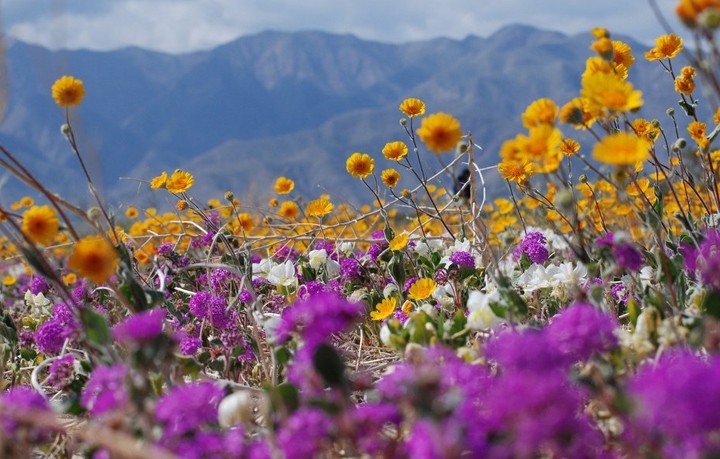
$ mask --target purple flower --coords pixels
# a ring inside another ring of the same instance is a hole
[[[335,421],[322,411],[315,408],[301,408],[292,414],[280,430],[277,437],[279,447],[283,452],[286,459],[309,459],[320,457],[332,443],[330,437]]]
[[[703,284],[715,290],[720,290],[720,230],[708,230],[703,241],[699,245],[697,249],[687,245],[681,248],[681,253],[684,255],[686,267],[691,272],[699,271],[701,280]]]
[[[360,277],[362,273],[361,267],[359,263],[356,259],[352,258],[344,258],[339,261],[340,267],[340,274],[343,279],[348,280],[354,280]]]
[[[108,411],[123,407],[128,402],[128,395],[125,386],[128,370],[123,364],[118,364],[110,367],[104,366],[97,366],[92,373],[81,394],[80,401],[82,406],[89,410],[94,415],[100,415]]]
[[[283,262],[289,260],[295,261],[300,255],[298,251],[291,247],[284,244],[277,247],[273,253],[272,258],[276,261]]]
[[[217,408],[224,395],[223,389],[210,382],[196,382],[179,386],[173,388],[157,402],[155,413],[156,419],[165,425],[164,437],[174,437],[186,434],[204,424],[217,422]]]
[[[112,336],[117,340],[124,343],[133,343],[142,344],[147,342],[162,334],[164,321],[166,314],[165,310],[159,309],[154,309],[134,314],[112,328]]]
[[[49,412],[50,410],[47,402],[43,396],[28,387],[19,386],[11,389],[0,396],[0,400],[6,413],[0,414],[0,429],[2,429],[2,436],[9,440],[15,438],[21,438],[25,435],[16,432],[20,427],[21,423],[15,420],[12,415],[14,413],[26,413],[30,410],[41,412]],[[30,431],[32,439],[36,441],[42,441],[49,433],[35,428]]]
[[[61,389],[68,385],[72,380],[74,376],[74,366],[75,360],[72,354],[67,354],[57,358],[50,364],[48,371],[48,376],[47,383],[57,389]]]
[[[450,257],[450,261],[454,264],[461,268],[475,268],[475,261],[473,255],[468,252],[464,251],[455,251]]]
[[[377,244],[371,244],[367,250],[366,254],[373,260],[376,260],[382,251],[382,248]]]
[[[513,259],[517,261],[525,254],[531,262],[538,264],[543,264],[549,258],[549,253],[547,249],[544,245],[546,242],[545,236],[539,232],[529,232],[517,247],[512,251]]]
[[[407,279],[403,286],[403,291],[405,292],[409,291],[409,290],[412,286],[418,279],[417,277],[411,277]]]
[[[65,329],[61,321],[53,318],[43,323],[35,332],[33,338],[39,350],[44,353],[49,354],[55,354],[61,352],[66,336]]]
[[[200,338],[192,337],[187,336],[181,339],[179,346],[180,350],[183,355],[189,355],[187,356],[194,355],[202,346],[202,341]]]
[[[34,276],[32,280],[30,286],[30,290],[32,294],[36,295],[40,293],[45,293],[50,288],[44,278],[38,276]]]
[[[328,340],[332,334],[341,332],[345,330],[361,317],[366,308],[360,303],[349,302],[334,293],[319,293],[308,298],[297,302],[284,310],[276,334],[278,342],[282,343],[288,340],[291,332],[300,329],[305,346],[313,348]]]
[[[361,452],[372,457],[380,457],[387,456],[383,453],[392,447],[392,441],[381,433],[386,426],[391,426],[398,427],[402,420],[402,415],[399,409],[396,405],[387,403],[381,403],[375,404],[367,403],[355,407],[350,414],[350,418],[353,423],[353,432],[356,443]]]
[[[542,374],[559,369],[565,369],[567,362],[565,358],[554,345],[543,331],[529,329],[523,332],[507,331],[500,334],[495,338],[488,342],[486,353],[490,358],[496,360],[501,370],[511,372],[528,372]]]
[[[239,297],[239,301],[243,303],[248,304],[252,303],[252,294],[248,289],[244,289],[240,294]]]
[[[618,323],[609,315],[604,313],[591,305],[581,303],[577,303],[554,317],[549,325],[545,330],[551,344],[572,363],[588,359],[594,353],[601,353],[617,346],[617,339],[614,333]]]
[[[440,285],[444,285],[449,279],[449,274],[447,270],[443,268],[439,268],[435,271],[434,275],[434,279],[436,283]]]
[[[629,243],[622,243],[613,246],[612,251],[615,261],[618,267],[626,269],[633,272],[638,272],[641,268],[643,264],[643,258],[642,253],[631,244]]]
[[[630,417],[636,439],[650,442],[660,439],[679,445],[692,445],[700,437],[713,438],[714,449],[720,447],[716,433],[720,427],[720,390],[720,358],[715,357],[705,361],[687,352],[672,352],[664,355],[655,365],[648,364],[641,368],[636,376],[628,384],[628,393],[633,399],[633,407]]]
[[[167,257],[168,256],[174,251],[174,244],[170,242],[166,242],[159,245],[156,251],[158,255]]]

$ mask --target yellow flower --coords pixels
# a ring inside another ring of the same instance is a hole
[[[400,174],[394,169],[387,169],[382,171],[381,176],[382,181],[386,186],[390,188],[394,188],[397,184],[400,178]]]
[[[178,202],[176,204],[176,208],[178,211],[182,211],[188,208],[188,202],[185,200],[178,200]]]
[[[656,46],[647,52],[645,54],[645,58],[650,61],[658,60],[667,58],[670,59],[676,56],[683,48],[683,39],[672,33],[668,35],[662,35],[656,39]]]
[[[82,81],[70,76],[62,76],[60,79],[56,80],[52,87],[52,96],[56,103],[61,107],[79,106],[85,94],[85,92]]]
[[[188,172],[184,171],[178,168],[166,181],[165,186],[168,191],[172,193],[182,193],[188,190],[194,183],[194,179],[192,175]]]
[[[237,216],[237,221],[239,226],[246,232],[251,231],[254,227],[254,222],[252,216],[248,213],[239,213]]]
[[[70,285],[74,284],[77,280],[77,275],[74,273],[69,273],[65,275],[64,275],[62,279],[63,279],[63,283],[66,285]]]
[[[24,212],[21,227],[22,231],[28,238],[34,242],[46,245],[50,243],[59,230],[59,220],[55,213],[48,205],[43,206],[34,206]]]
[[[407,315],[408,315],[413,311],[414,307],[413,303],[409,301],[406,300],[403,304],[401,308],[402,312]]]
[[[690,96],[694,90],[696,86],[695,82],[691,77],[680,76],[675,79],[674,84],[675,91],[682,94]]]
[[[650,122],[645,119],[641,118],[636,118],[631,124],[632,128],[638,136],[642,137],[653,142],[658,138],[660,131],[659,127]]]
[[[706,124],[702,122],[696,121],[692,121],[688,126],[687,130],[693,140],[697,143],[700,148],[705,148],[709,145],[709,141],[706,135]]]
[[[399,161],[403,158],[408,154],[408,147],[404,142],[400,141],[388,142],[383,148],[382,152],[386,159],[395,161]]]
[[[92,280],[99,284],[105,282],[116,270],[118,263],[118,256],[116,251],[106,239],[97,235],[92,235],[80,239],[75,245],[68,261],[68,267],[82,276]]]
[[[307,216],[321,217],[326,215],[330,213],[334,209],[334,205],[327,199],[322,197],[320,198],[309,202],[306,211]]]
[[[3,279],[3,285],[6,286],[10,286],[14,285],[17,281],[17,279],[15,276],[9,275],[5,275]]]
[[[604,59],[609,60],[613,57],[614,50],[612,41],[607,37],[601,37],[591,44],[591,49]]]
[[[589,103],[589,111],[609,112],[611,114],[639,109],[643,103],[641,91],[634,89],[631,83],[624,81],[615,74],[596,73],[583,79],[582,86],[581,95],[587,99]]]
[[[646,160],[649,156],[649,152],[652,145],[651,142],[632,133],[620,132],[607,136],[594,146],[592,154],[595,159],[604,163],[619,166],[631,166],[638,162]]]
[[[577,97],[565,104],[560,110],[560,120],[564,123],[569,124],[578,129],[584,129],[593,124],[595,120],[595,116],[590,113],[588,101],[585,98]]]
[[[564,138],[560,143],[559,148],[560,152],[565,156],[572,156],[576,154],[580,150],[581,146],[576,140],[569,138]]]
[[[279,203],[278,199],[274,198],[271,198],[268,202],[268,206],[272,208],[278,207]]]
[[[403,250],[407,245],[409,240],[409,236],[407,233],[403,233],[393,238],[389,243],[389,248],[394,251],[398,251]]]
[[[382,320],[390,316],[394,311],[396,307],[397,302],[396,298],[392,297],[390,298],[386,298],[376,305],[376,309],[370,312],[371,319],[377,321]]]
[[[533,164],[526,160],[503,160],[498,166],[498,170],[500,174],[504,179],[521,184],[526,182],[530,176],[534,175],[535,171]]]
[[[278,214],[282,217],[290,219],[295,218],[299,215],[299,209],[296,203],[292,201],[284,201],[280,206],[278,210]]]
[[[628,70],[634,63],[635,59],[632,55],[632,50],[630,46],[622,41],[615,40],[612,42],[613,46],[613,52],[614,50],[613,61],[617,67],[621,65]]]
[[[151,189],[157,189],[162,187],[165,186],[168,177],[166,171],[163,171],[160,175],[155,177],[150,181],[150,185]]]
[[[519,135],[516,139],[518,146],[518,153],[519,157],[528,160],[536,166],[535,171],[539,173],[547,173],[556,171],[563,156],[558,148],[562,139],[562,133],[557,129],[550,125],[542,124],[530,129],[528,136]]]
[[[528,106],[522,116],[523,125],[527,128],[534,127],[543,124],[553,125],[555,123],[558,113],[558,108],[554,102],[548,98],[542,98],[534,101]]]
[[[374,169],[374,159],[369,156],[368,154],[355,152],[346,160],[346,169],[349,174],[356,178],[365,178],[372,174]]]
[[[125,214],[127,218],[134,219],[138,217],[139,213],[138,209],[135,207],[131,206],[126,209]]]
[[[597,39],[605,38],[609,38],[610,36],[609,32],[606,28],[598,27],[594,27],[591,31],[592,36]]]
[[[399,108],[402,113],[411,118],[425,114],[425,105],[423,101],[419,99],[415,98],[407,98],[400,104]]]
[[[29,197],[30,196],[26,196],[20,199],[20,204],[24,207],[29,207],[35,204],[33,198]]]
[[[434,291],[436,287],[435,281],[431,278],[422,278],[414,282],[410,288],[408,294],[408,298],[415,300],[423,300],[431,296]]]
[[[293,190],[295,185],[294,181],[281,175],[276,181],[274,187],[275,191],[279,194],[290,194]]]
[[[417,131],[422,141],[426,143],[429,150],[437,153],[454,149],[462,137],[462,133],[459,121],[451,115],[441,112],[430,115],[423,119],[421,126]]]

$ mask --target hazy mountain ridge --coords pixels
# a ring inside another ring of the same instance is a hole
[[[87,198],[87,193],[76,185],[81,179],[76,162],[59,131],[64,116],[49,97],[51,83],[62,74],[71,74],[85,81],[87,96],[80,108],[71,110],[82,148],[112,201],[135,201],[146,198],[147,190],[135,195],[137,184],[117,177],[151,178],[163,170],[185,167],[197,176],[197,192],[204,198],[231,190],[240,196],[250,190],[258,194],[271,192],[270,182],[282,173],[296,179],[299,193],[312,197],[324,192],[349,199],[361,186],[344,172],[345,159],[354,151],[366,151],[378,159],[377,168],[386,167],[379,152],[386,141],[403,139],[398,103],[407,96],[425,99],[429,112],[451,112],[484,148],[480,161],[488,165],[496,162],[498,145],[521,130],[520,114],[534,98],[549,97],[561,104],[577,94],[585,59],[591,55],[589,34],[570,36],[523,26],[509,26],[486,38],[470,37],[463,40],[439,39],[398,45],[365,41],[350,35],[336,35],[320,32],[266,32],[238,39],[209,51],[172,55],[131,48],[111,52],[53,51],[15,41],[8,46],[10,81],[9,111],[0,129],[2,144],[27,162],[31,169],[61,192]],[[645,117],[659,117],[676,102],[670,79],[657,64],[645,62],[641,55],[649,47],[630,42],[636,59],[630,78],[646,95]],[[11,195],[26,191],[11,181],[2,192]]]

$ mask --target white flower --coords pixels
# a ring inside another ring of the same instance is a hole
[[[518,278],[517,283],[520,286],[527,292],[532,292],[532,291],[553,286],[552,285],[552,278],[548,274],[544,266],[537,264],[533,264]]]
[[[432,298],[439,302],[444,306],[449,306],[454,304],[454,292],[452,287],[449,283],[443,286],[438,285],[435,289],[432,294]]]
[[[562,285],[567,287],[574,286],[580,286],[586,282],[588,273],[586,267],[580,263],[577,267],[573,266],[572,262],[564,262],[558,266],[552,265],[547,268],[546,272],[552,279],[551,284],[554,286]]]
[[[31,315],[37,316],[38,315],[49,315],[51,308],[52,302],[44,296],[45,295],[41,292],[36,295],[32,294],[31,290],[26,290],[24,298],[26,305],[31,309]]]
[[[443,244],[442,240],[436,239],[431,240],[417,240],[416,244],[414,248],[414,252],[420,256],[425,257],[431,252],[437,251],[442,248]]]
[[[295,275],[295,268],[291,260],[288,260],[283,263],[272,267],[267,275],[267,280],[274,285],[288,287],[295,286],[297,283],[297,279]]]
[[[651,286],[655,278],[655,274],[653,268],[649,266],[645,266],[639,271],[638,277],[640,281],[643,288]]]
[[[354,249],[355,245],[354,242],[348,241],[346,241],[339,244],[338,249],[342,254],[348,255],[352,253]]]
[[[257,418],[265,419],[269,413],[270,407],[269,399],[264,393],[255,391],[251,392],[246,390],[242,390],[231,394],[224,398],[220,403],[218,407],[218,421],[221,427],[227,427],[247,423],[254,423]]]
[[[464,241],[455,240],[453,246],[448,247],[445,251],[445,255],[448,257],[458,251],[471,252],[470,240],[465,239]]]
[[[252,267],[253,273],[253,278],[261,277],[266,279],[271,269],[275,266],[275,262],[268,258],[269,259],[263,259],[258,263],[253,263]]]
[[[467,325],[474,330],[482,330],[491,328],[503,322],[504,321],[495,314],[490,306],[490,302],[498,302],[500,298],[499,293],[496,289],[492,293],[488,294],[475,290],[470,292],[467,304],[469,312]]]
[[[309,260],[308,262],[311,268],[317,271],[326,264],[328,258],[327,256],[327,252],[324,248],[319,250],[313,250],[309,252],[308,256]]]
[[[328,259],[326,263],[326,272],[328,276],[328,278],[333,278],[338,276],[340,271],[340,264],[336,261],[332,259]]]
[[[384,323],[381,328],[380,331],[380,339],[382,343],[386,346],[390,344],[391,332],[387,324],[388,323]]]

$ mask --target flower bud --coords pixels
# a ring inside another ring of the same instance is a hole
[[[102,213],[99,207],[94,206],[90,208],[89,208],[87,213],[88,217],[89,218],[94,221],[95,221],[99,220],[102,214]]]
[[[69,135],[71,131],[71,127],[67,123],[63,123],[65,124],[62,124],[60,129],[61,133],[65,136],[67,136]]]
[[[407,122],[407,119],[405,118],[401,118],[400,121],[401,126],[406,126]]]
[[[579,179],[580,183],[582,183],[584,184],[588,182],[588,179],[586,174],[581,174],[578,179]]]
[[[469,148],[469,143],[465,140],[461,140],[457,145],[456,149],[459,154],[463,154],[467,152]]]

